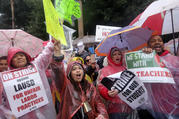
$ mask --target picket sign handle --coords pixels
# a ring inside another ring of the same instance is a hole
[[[52,42],[52,37],[49,33],[49,41]]]

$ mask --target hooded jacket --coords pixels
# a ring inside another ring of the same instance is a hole
[[[156,118],[169,118],[169,116],[173,118],[174,119],[178,119],[179,115],[179,105],[178,107],[179,101],[179,88],[176,86],[178,86],[179,74],[179,57],[174,56],[169,53],[168,51],[164,51],[160,56],[161,60],[165,65],[171,72],[174,78],[174,80],[176,83],[177,84],[159,83],[146,83],[145,85],[148,92],[149,101],[151,102],[151,108],[153,109],[149,111],[153,114],[153,116]],[[176,116],[177,114],[178,118],[174,117],[174,115]]]
[[[105,100],[107,104],[107,110],[109,114],[112,113],[130,113],[132,109],[116,95],[114,98],[113,96],[113,98],[108,95],[108,89],[100,83],[100,82],[103,78],[115,73],[120,72],[126,69],[124,65],[123,64],[123,57],[121,58],[121,62],[119,64],[115,64],[112,60],[111,55],[111,51],[110,51],[107,57],[108,65],[101,69],[100,74],[98,82],[99,82],[98,84],[98,89],[100,93],[100,94]]]
[[[24,115],[18,118],[21,119],[50,119],[50,118],[54,119],[56,118],[55,107],[54,109],[52,98],[50,89],[47,78],[46,77],[45,71],[48,66],[49,62],[50,63],[53,52],[53,48],[54,46],[52,42],[49,42],[45,48],[40,55],[31,62],[31,59],[30,55],[25,52],[21,49],[13,47],[8,50],[8,65],[11,70],[14,69],[11,64],[12,59],[15,54],[19,52],[20,52],[24,53],[27,59],[28,63],[36,66],[43,83],[47,97],[49,102],[48,104],[37,109]],[[9,110],[10,110],[10,107],[8,102],[6,98],[6,102],[4,102],[4,109]]]
[[[84,67],[85,67],[83,58],[79,57],[74,57],[74,59],[73,57],[71,61],[74,61],[72,62],[77,61],[77,63],[79,59],[80,60],[83,66]],[[89,81],[91,84],[92,82],[92,81],[91,77],[87,74],[85,74],[85,79]]]
[[[88,83],[89,87],[87,89],[86,94],[81,87],[81,91],[76,91],[74,87],[70,80],[74,80],[69,78],[68,74],[72,73],[71,72],[71,69],[74,64],[76,63],[80,65],[82,65],[76,62],[70,62],[72,63],[68,64],[67,70],[66,75],[67,73],[68,78],[68,80],[66,77],[66,80],[58,79],[61,80],[59,84],[61,87],[60,92],[62,101],[61,102],[59,112],[58,119],[70,119],[77,113],[80,108],[83,108],[83,105],[84,101],[88,101],[92,109],[92,110],[88,116],[89,119],[95,119],[99,114],[103,115],[105,119],[108,119],[108,115],[104,105],[101,100],[99,95],[96,91],[96,89],[92,84]],[[84,80],[86,79],[81,79]],[[79,85],[80,87],[80,82]]]

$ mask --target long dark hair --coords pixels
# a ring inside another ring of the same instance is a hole
[[[74,63],[81,66],[83,70],[83,77],[80,83],[82,90],[86,93],[87,90],[90,86],[89,82],[85,79],[85,74],[86,76],[85,71],[83,67],[80,63]],[[81,90],[77,82],[75,81],[74,80],[71,76],[71,70],[70,73],[68,77],[69,78],[71,83],[72,83],[73,86],[76,91],[80,92]],[[73,64],[72,68],[74,66]]]

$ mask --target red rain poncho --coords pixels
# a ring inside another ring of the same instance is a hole
[[[108,63],[108,65],[106,67],[102,68],[99,75],[100,75],[99,78],[98,90],[99,90],[101,96],[105,99],[108,106],[107,105],[107,110],[109,114],[114,113],[123,113],[128,114],[133,111],[132,110],[127,104],[120,99],[117,95],[113,98],[108,95],[108,89],[99,82],[103,79],[103,78],[115,73],[123,71],[126,69],[124,65],[123,64],[123,56],[121,61],[120,64],[116,64],[112,61],[111,56],[111,51],[110,51],[107,57]]]
[[[60,92],[61,98],[62,99],[60,105],[59,114],[57,118],[60,119],[71,119],[82,106],[83,108],[83,105],[84,99],[88,100],[89,103],[92,108],[92,112],[91,110],[90,114],[87,114],[89,118],[90,119],[95,119],[99,114],[104,116],[106,118],[104,119],[108,119],[108,115],[104,105],[101,100],[99,95],[96,91],[96,89],[93,85],[89,83],[89,87],[86,92],[86,94],[85,95],[83,90],[79,91],[81,92],[76,91],[73,85],[70,80],[72,80],[69,76],[67,80],[67,78],[62,78],[58,80],[58,84],[60,88],[58,88],[59,92]],[[75,65],[73,64],[78,62],[72,62],[68,65],[67,70],[67,74],[70,74],[72,66]],[[58,67],[52,69],[56,69],[56,72],[58,72]],[[61,77],[56,73],[59,78]],[[82,64],[77,63],[80,65]]]

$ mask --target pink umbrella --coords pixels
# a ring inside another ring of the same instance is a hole
[[[143,28],[147,27],[151,29],[152,30],[156,31],[161,35],[173,33],[174,34],[175,32],[179,32],[179,25],[178,21],[179,15],[179,0],[159,0],[152,2],[149,6],[130,23],[130,25],[143,27]],[[174,48],[175,46],[175,41],[174,43]],[[174,38],[174,35],[173,36]]]
[[[28,53],[33,57],[37,56],[42,50],[43,48],[43,44],[42,46],[43,41],[40,39],[25,32],[19,29],[11,29],[7,30],[0,30],[0,52],[1,50],[0,56],[7,56],[8,49],[11,47],[18,47],[22,49],[26,52]]]

